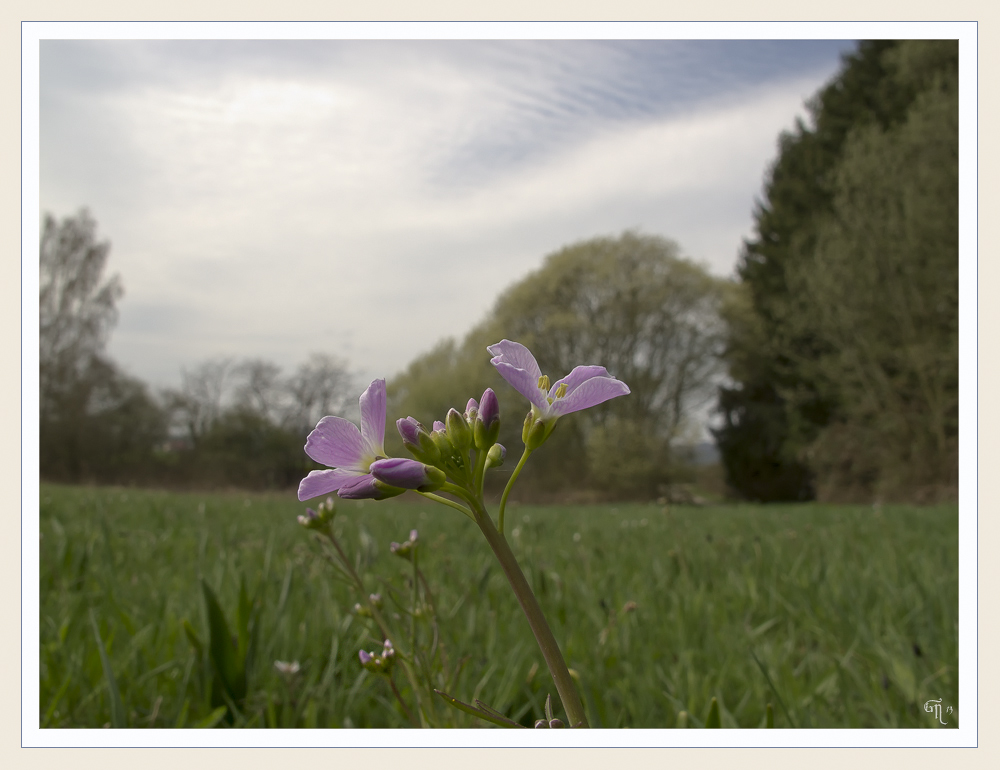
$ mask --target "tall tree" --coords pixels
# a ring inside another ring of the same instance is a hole
[[[842,422],[845,398],[854,398],[834,386],[830,376],[823,376],[815,363],[839,357],[848,340],[825,332],[815,311],[826,295],[818,295],[799,279],[825,242],[830,243],[831,222],[843,223],[845,166],[854,150],[849,149],[865,131],[891,133],[910,119],[911,109],[942,73],[957,72],[957,44],[948,41],[862,42],[857,53],[846,58],[841,73],[809,103],[813,127],[800,123],[794,132],[781,136],[779,158],[772,169],[763,200],[755,212],[756,236],[745,243],[738,270],[745,290],[745,306],[730,308],[730,314],[745,321],[735,327],[728,354],[733,385],[722,389],[719,402],[725,425],[716,433],[730,485],[754,499],[800,499],[816,492],[815,445],[827,426]],[[882,198],[897,193],[881,184]],[[910,157],[924,167],[927,159]]]
[[[121,373],[104,355],[106,341],[117,319],[116,304],[123,292],[119,276],[104,277],[111,243],[98,239],[95,220],[84,210],[59,222],[49,214],[44,217],[40,243],[39,283],[40,425],[40,457],[42,473],[48,477],[75,480],[85,479],[118,480],[144,472],[140,465],[149,458],[165,427],[163,415],[142,383]]]

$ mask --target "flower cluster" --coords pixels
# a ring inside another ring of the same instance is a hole
[[[390,543],[390,552],[395,555],[410,561],[417,546],[418,538],[418,530],[412,529],[408,540],[401,543],[394,542]]]
[[[382,651],[379,653],[362,650],[359,651],[359,659],[362,666],[371,672],[389,674],[395,659],[395,651],[390,640],[386,639],[384,642]]]
[[[354,606],[354,613],[361,617],[371,617],[372,615],[371,606],[379,610],[382,606],[382,598],[380,593],[373,593],[368,596],[370,605],[363,605],[357,602]]]
[[[318,505],[317,510],[310,508],[306,508],[306,515],[298,515],[298,523],[307,529],[324,530],[334,518],[336,512],[335,507],[335,502],[332,497],[328,497],[326,501],[322,502]]]
[[[487,388],[478,402],[470,398],[463,413],[452,407],[443,421],[435,421],[430,430],[411,416],[397,420],[396,425],[405,447],[415,459],[389,458],[384,449],[386,414],[386,388],[384,378],[373,381],[359,399],[361,428],[338,416],[325,416],[308,436],[304,451],[309,457],[329,468],[311,471],[298,487],[300,501],[336,491],[341,499],[387,499],[409,490],[430,493],[452,484],[471,492],[481,489],[483,471],[502,465],[507,450],[497,442],[500,426],[499,404],[493,389]],[[532,404],[521,432],[526,451],[530,453],[548,438],[560,417],[629,393],[629,386],[611,376],[603,366],[579,366],[552,384],[526,346],[505,339],[487,348],[498,373]],[[321,527],[320,515],[309,511],[299,520],[305,527]]]

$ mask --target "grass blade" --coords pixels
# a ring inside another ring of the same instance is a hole
[[[92,608],[90,618],[98,648],[102,666],[108,685],[111,704],[111,725],[115,728],[127,728],[127,723],[124,708],[118,687],[112,669],[111,664],[106,652]]]

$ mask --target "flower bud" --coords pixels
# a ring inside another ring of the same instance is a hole
[[[494,468],[502,466],[507,451],[503,445],[497,443],[492,446],[489,451],[487,457],[487,467]]]
[[[372,614],[370,608],[366,606],[359,603],[356,603],[353,608],[356,615],[360,617],[372,617]]]
[[[483,395],[475,424],[475,444],[478,449],[488,449],[497,439],[500,427],[499,404],[496,396],[492,389],[487,388]]]
[[[394,542],[390,543],[390,552],[394,555],[407,560],[411,560],[412,545],[409,541],[402,543]]]
[[[456,409],[451,408],[446,416],[447,434],[452,444],[461,452],[467,451],[472,444],[472,432],[468,424],[465,419]]]
[[[374,658],[371,654],[364,650],[359,650],[359,658],[361,665],[367,669],[371,667],[374,662]]]
[[[478,414],[479,406],[475,399],[470,398],[465,409],[464,416],[468,424],[472,426],[474,423]]]
[[[370,474],[365,474],[343,484],[338,491],[338,496],[344,499],[350,499],[361,500],[365,499],[382,500],[402,494],[407,490],[395,487],[380,481]]]
[[[306,508],[306,515],[299,515],[297,518],[299,524],[308,529],[318,529],[322,526],[323,522],[319,514],[311,508]]]
[[[446,474],[438,468],[416,461],[403,458],[391,458],[376,461],[370,465],[370,473],[378,481],[395,488],[410,489],[426,492],[440,488],[446,482]]]
[[[439,451],[422,424],[410,416],[404,419],[397,420],[397,429],[403,441],[404,447],[420,461],[434,465],[441,460]]]
[[[382,607],[382,596],[378,593],[373,593],[369,595],[369,602],[377,609]]]
[[[455,455],[455,448],[448,436],[444,424],[435,420],[435,430],[430,434],[430,438],[433,442],[443,461],[447,460]]]
[[[529,450],[535,450],[546,440],[556,425],[555,421],[547,423],[540,419],[531,419],[533,415],[529,414],[529,418],[526,421],[522,436],[525,446]]]
[[[390,552],[395,555],[405,559],[410,560],[413,550],[416,548],[418,540],[418,531],[415,529],[410,531],[410,536],[409,540],[403,543],[398,543],[394,542],[390,544]]]

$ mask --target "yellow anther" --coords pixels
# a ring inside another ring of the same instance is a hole
[[[538,384],[538,388],[546,392],[550,389],[550,380],[548,376],[543,374],[539,377]]]
[[[556,390],[555,395],[555,399],[561,398],[565,396],[567,391],[567,386],[565,382],[560,383]]]

